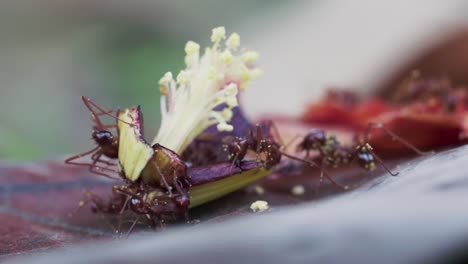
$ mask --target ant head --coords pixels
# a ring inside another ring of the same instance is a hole
[[[113,139],[113,134],[110,132],[105,130],[102,130],[98,131],[93,131],[92,136],[92,137],[96,142],[99,145],[107,145],[112,143]]]
[[[360,166],[365,169],[369,171],[372,171],[376,169],[375,158],[368,150],[365,146],[358,146],[357,151],[356,157]]]

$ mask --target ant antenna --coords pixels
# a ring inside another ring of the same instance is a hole
[[[394,140],[398,141],[416,153],[423,156],[430,155],[434,154],[434,151],[422,151],[417,148],[412,144],[407,141],[392,131],[384,127],[383,124],[370,122],[366,130],[364,137],[366,143],[369,142],[370,134],[372,128],[377,128],[382,130]]]
[[[293,138],[288,141],[286,145],[284,145],[283,149],[286,150],[287,150],[288,147],[294,143],[297,139],[301,137],[301,135],[300,134],[296,134]]]
[[[99,128],[101,129],[105,129],[105,127],[110,127],[108,126],[104,126],[98,117],[98,116],[102,115],[106,115],[111,117],[130,126],[133,126],[133,124],[127,122],[120,119],[116,116],[115,116],[110,113],[116,112],[118,116],[119,110],[112,110],[108,111],[103,108],[94,102],[89,98],[84,96],[82,96],[82,100],[92,115],[94,120],[97,122]],[[92,108],[94,107],[100,111],[100,113],[96,113],[96,111]]]

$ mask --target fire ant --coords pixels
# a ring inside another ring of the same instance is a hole
[[[251,128],[247,133],[246,137],[242,138],[236,137],[230,143],[226,145],[226,150],[230,153],[229,158],[233,163],[233,164],[242,169],[242,162],[247,153],[248,149],[256,153],[258,157],[263,154],[265,159],[260,162],[267,170],[280,163],[282,156],[284,156],[290,159],[298,161],[311,167],[318,167],[321,171],[321,175],[326,177],[333,184],[343,189],[348,189],[348,186],[343,186],[334,181],[324,170],[319,164],[314,161],[302,159],[289,154],[284,151],[283,150],[285,146],[276,127],[272,121],[261,124],[257,124],[255,131]],[[281,143],[278,143],[273,135],[272,130],[273,130],[276,136]]]
[[[427,155],[433,152],[424,152],[418,149],[405,140],[386,128],[381,124],[373,123],[369,123],[363,137],[356,136],[353,144],[349,146],[343,146],[334,135],[328,135],[322,130],[314,130],[308,133],[299,144],[297,147],[299,151],[306,151],[306,159],[309,159],[310,151],[313,150],[318,151],[319,156],[315,159],[323,165],[334,167],[351,164],[353,161],[357,161],[359,166],[368,171],[372,171],[376,169],[376,161],[392,176],[396,176],[400,173],[394,173],[386,166],[381,158],[377,156],[373,149],[369,143],[369,139],[372,128],[378,128],[380,129],[390,136],[415,152],[420,155]]]
[[[117,164],[102,159],[102,157],[106,157],[112,160],[118,158],[118,149],[119,141],[117,123],[113,125],[104,125],[101,120],[101,116],[107,115],[119,121],[118,116],[120,110],[105,110],[90,99],[82,95],[82,101],[91,113],[91,118],[95,123],[93,127],[92,138],[98,146],[86,152],[76,155],[65,160],[65,163],[68,164],[88,167],[90,172],[110,178],[114,178],[109,175],[101,171],[117,172],[115,170],[99,165],[99,163],[109,166],[116,166]],[[76,162],[76,160],[89,155],[91,155],[92,163],[86,163]],[[117,136],[114,136],[110,129],[117,129]]]

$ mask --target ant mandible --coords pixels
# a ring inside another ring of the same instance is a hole
[[[102,159],[102,157],[106,157],[112,160],[118,158],[118,148],[119,142],[117,124],[109,125],[104,125],[101,120],[101,116],[107,115],[113,118],[118,122],[118,118],[119,110],[105,110],[94,102],[89,97],[82,96],[82,101],[91,113],[91,117],[95,124],[93,125],[92,138],[97,145],[95,148],[80,154],[76,155],[65,160],[65,163],[68,164],[88,167],[90,172],[110,178],[114,178],[109,175],[101,171],[117,172],[115,170],[107,168],[102,165],[112,166],[116,166],[117,164]],[[91,154],[91,163],[76,162],[75,160],[82,158]],[[116,136],[109,130],[114,128],[117,132]]]
[[[369,123],[367,128],[363,136],[356,135],[353,145],[345,146],[340,143],[334,135],[330,135],[322,130],[313,130],[308,133],[298,145],[298,151],[306,151],[306,159],[309,159],[310,151],[317,151],[319,156],[315,159],[324,166],[338,167],[344,165],[349,165],[356,160],[359,166],[368,171],[372,171],[376,169],[376,161],[392,176],[396,176],[400,173],[394,173],[385,165],[383,161],[373,150],[373,149],[369,143],[370,133],[373,128],[377,128],[382,130],[394,140],[398,141],[415,152],[420,155],[427,155],[433,152],[424,152],[418,149],[411,144],[382,125],[377,123]]]

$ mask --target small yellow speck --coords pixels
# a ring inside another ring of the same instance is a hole
[[[296,185],[291,189],[291,193],[294,195],[299,196],[304,194],[305,193],[305,189],[303,185]]]
[[[82,199],[80,202],[79,200],[79,205],[80,207],[84,206],[85,203]]]
[[[268,202],[260,200],[256,200],[258,201],[253,202],[250,207],[251,210],[256,213],[257,212],[262,212],[268,209],[269,209]]]
[[[265,192],[264,188],[262,186],[258,185],[257,184],[254,188],[256,193],[259,195],[263,195]]]

